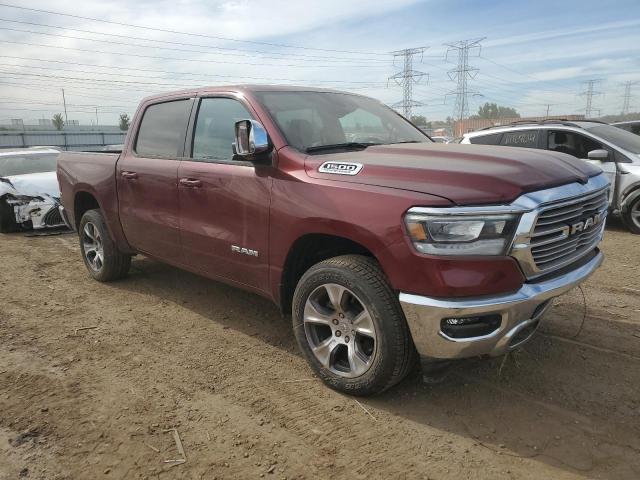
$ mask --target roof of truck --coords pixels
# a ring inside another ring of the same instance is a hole
[[[146,97],[143,101],[145,101],[189,94],[193,95],[211,93],[235,93],[272,91],[273,92],[284,92],[288,91],[295,92],[326,92],[362,96],[356,93],[341,91],[329,88],[323,88],[303,86],[279,85],[244,84],[238,84],[234,85],[214,86],[205,86],[196,88],[166,92]]]

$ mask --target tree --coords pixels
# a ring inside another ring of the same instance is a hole
[[[471,117],[471,118],[482,119],[517,118],[520,118],[520,116],[514,108],[508,107],[500,106],[495,103],[490,103],[488,102],[478,108],[478,114]]]
[[[130,125],[130,120],[128,114],[124,113],[119,116],[119,126],[120,130],[125,131],[127,131]]]
[[[63,128],[65,123],[62,114],[58,113],[52,117],[52,122],[57,131],[61,131]]]
[[[423,126],[427,124],[427,120],[425,116],[421,115],[412,115],[410,119],[412,123],[416,125]]]

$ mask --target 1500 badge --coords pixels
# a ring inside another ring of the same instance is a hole
[[[329,161],[324,163],[319,167],[318,171],[321,173],[333,174],[346,175],[356,175],[363,169],[363,165],[359,163],[345,162],[333,162]]]

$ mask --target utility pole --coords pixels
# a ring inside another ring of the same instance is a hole
[[[411,120],[412,108],[422,106],[424,103],[413,100],[413,85],[418,83],[426,77],[428,82],[428,74],[421,71],[413,70],[413,58],[417,55],[422,55],[424,51],[427,47],[420,47],[416,48],[410,48],[392,52],[394,56],[394,62],[396,57],[403,57],[403,70],[388,79],[393,80],[403,88],[403,100],[394,104],[393,108],[400,108],[404,117]]]
[[[68,124],[67,110],[66,105],[66,100],[64,90],[64,88],[62,88],[62,93],[65,116],[65,124]]]
[[[448,48],[445,58],[448,61],[449,54],[453,52],[457,53],[457,67],[447,72],[450,80],[457,82],[457,88],[446,95],[456,95],[454,111],[454,117],[461,121],[468,116],[469,106],[468,96],[479,92],[468,89],[468,79],[472,80],[477,76],[479,69],[469,65],[469,59],[470,53],[478,52],[476,56],[480,56],[481,47],[480,42],[484,41],[484,37],[479,39],[463,40],[452,43],[445,44]]]
[[[625,115],[629,113],[630,109],[631,91],[631,87],[637,82],[628,81],[624,83],[625,87],[625,92],[623,96],[623,100],[622,115]]]
[[[545,118],[548,118],[549,116],[550,106],[552,105],[548,104],[547,105]]]
[[[97,127],[99,123],[98,114],[98,107],[95,107],[96,124]]]
[[[579,94],[586,97],[585,118],[591,118],[594,111],[600,113],[600,110],[593,107],[593,97],[601,95],[601,92],[595,90],[598,85],[600,84],[600,80],[592,79],[585,82],[584,81],[585,89]]]

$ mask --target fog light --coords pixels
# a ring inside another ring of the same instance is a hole
[[[483,336],[491,334],[500,327],[502,319],[501,315],[497,314],[469,317],[454,317],[446,318],[441,321],[441,331],[450,338],[471,338]]]
[[[480,320],[480,317],[469,317],[467,318],[449,318],[445,319],[445,322],[449,325],[460,325],[476,323]]]

